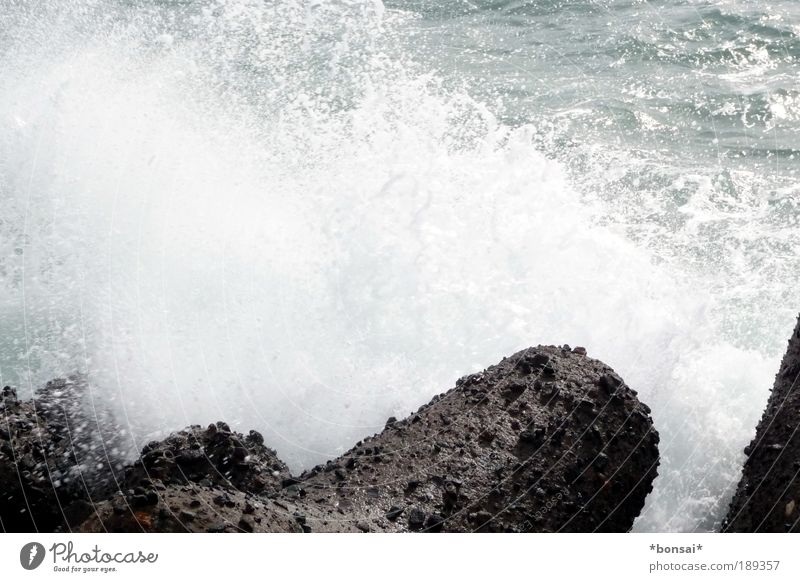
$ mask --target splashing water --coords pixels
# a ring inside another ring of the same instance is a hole
[[[662,440],[660,477],[636,528],[655,531],[712,529],[720,520],[767,394],[798,297],[788,276],[797,265],[796,208],[736,183],[757,173],[728,172],[725,185],[691,166],[675,167],[670,152],[644,159],[632,145],[608,148],[602,133],[581,125],[582,108],[570,108],[564,125],[532,112],[486,83],[451,82],[461,69],[446,58],[433,66],[418,40],[429,35],[425,11],[386,9],[376,0],[207,0],[195,2],[84,0],[40,4],[21,0],[0,7],[0,327],[0,378],[30,391],[47,380],[79,371],[89,376],[93,399],[113,408],[128,426],[131,450],[184,425],[223,419],[240,429],[257,428],[295,470],[339,454],[364,435],[379,431],[388,415],[403,416],[468,373],[530,344],[568,342],[613,365],[651,407]],[[798,110],[786,94],[773,104],[786,120]],[[578,124],[583,141],[563,129]]]

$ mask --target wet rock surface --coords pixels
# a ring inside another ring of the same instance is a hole
[[[800,532],[800,320],[799,318],[783,359],[764,413],[758,425],[755,437],[745,449],[746,459],[741,478],[721,531],[734,532]]]
[[[303,532],[302,526],[295,518],[296,509],[285,504],[239,491],[194,484],[164,486],[156,481],[149,491],[153,491],[152,495],[145,494],[141,500],[129,491],[118,494],[96,506],[95,511],[77,529],[82,532],[151,532],[174,533],[188,532],[227,533]]]
[[[609,367],[585,355],[585,350],[549,346],[524,350],[479,373],[461,378],[453,389],[438,396],[405,419],[390,418],[381,434],[364,439],[342,456],[294,477],[255,431],[243,436],[221,422],[207,427],[194,426],[147,445],[133,464],[114,474],[116,486],[101,499],[84,500],[83,513],[67,526],[80,522],[79,531],[242,532],[466,532],[629,531],[651,488],[658,464],[658,439],[648,409]],[[0,480],[13,476],[3,460]]]
[[[63,531],[85,519],[91,511],[93,500],[103,499],[116,489],[116,480],[124,465],[124,454],[119,447],[120,428],[116,426],[110,414],[94,405],[83,377],[52,381],[36,392],[32,400],[20,401],[15,390],[5,386],[0,393],[0,522],[5,532]]]
[[[159,480],[163,485],[181,485],[196,483],[211,487],[239,490],[258,495],[271,495],[282,489],[282,483],[291,477],[288,468],[277,456],[275,451],[265,446],[262,434],[252,431],[246,436],[231,430],[225,422],[218,422],[205,428],[196,425],[172,434],[164,440],[151,442],[144,447],[139,458],[125,473],[124,482],[133,487]]]
[[[288,468],[265,443],[259,432],[251,431],[247,436],[231,430],[225,422],[218,422],[207,427],[193,426],[172,434],[164,440],[152,442],[144,447],[141,456],[122,474],[120,490],[112,498],[97,505],[92,516],[81,525],[80,531],[151,532],[301,532],[302,528],[293,517],[296,509],[270,499],[281,493],[283,484],[291,478]]]
[[[363,440],[341,457],[304,474],[293,488],[305,494],[309,508],[307,522],[312,531],[329,531],[334,517],[368,525],[370,531],[485,532],[628,531],[643,505],[657,471],[658,439],[646,406],[638,402],[636,395],[608,366],[578,353],[553,346],[522,351],[480,373],[462,378],[453,389],[437,397],[404,420],[390,422],[381,434]]]

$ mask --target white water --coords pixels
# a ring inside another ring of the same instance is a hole
[[[256,427],[295,470],[335,456],[364,435],[379,431],[388,415],[403,416],[464,375],[528,345],[551,343],[581,345],[616,369],[651,407],[662,438],[660,478],[637,527],[642,530],[683,530],[713,526],[738,475],[742,448],[753,432],[781,353],[743,347],[723,334],[719,280],[662,259],[601,220],[608,208],[578,193],[561,166],[535,149],[536,127],[508,128],[497,122],[489,108],[419,72],[384,46],[400,16],[371,3],[330,2],[273,4],[242,0],[210,3],[198,11],[144,3],[134,11],[108,2],[76,1],[60,7],[7,6],[0,94],[0,368],[3,381],[30,389],[53,377],[78,371],[89,374],[95,398],[113,407],[129,425],[132,448],[190,423],[225,420],[241,431]]]

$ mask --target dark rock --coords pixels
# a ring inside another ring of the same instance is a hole
[[[0,398],[3,402],[16,405],[18,403],[17,394],[16,390],[9,386],[5,386],[0,394]]]
[[[444,519],[441,515],[433,514],[426,519],[424,527],[426,532],[437,533],[442,531],[444,526]]]
[[[742,476],[721,529],[725,532],[800,532],[800,517],[796,508],[800,498],[800,431],[796,430],[800,423],[800,318],[791,336],[771,393],[754,438],[744,451],[747,458],[743,468]]]
[[[245,493],[233,491],[225,492],[231,501],[220,506],[214,504],[213,499],[224,493],[216,489],[193,489],[173,485],[166,488],[160,503],[117,513],[109,501],[96,503],[94,513],[79,526],[78,531],[85,532],[187,532],[236,532],[240,531],[267,532],[300,532],[301,528],[291,516],[292,506],[281,506],[267,498],[263,498],[253,509],[253,514],[246,514],[239,509],[247,504]],[[196,506],[196,510],[179,509]]]
[[[281,490],[281,480],[289,478],[289,469],[277,456],[275,452],[251,437],[245,437],[239,433],[228,431],[226,423],[218,423],[205,429],[196,425],[172,434],[163,441],[150,443],[143,450],[144,455],[125,470],[124,480],[134,485],[151,479],[157,479],[165,486],[186,485],[194,482],[205,488],[231,488],[255,494],[270,494]]]
[[[605,470],[608,465],[609,461],[608,455],[604,453],[599,453],[594,460],[594,467],[601,471]]]
[[[0,523],[5,532],[40,532],[69,531],[73,523],[83,521],[91,512],[91,500],[111,497],[115,491],[114,482],[120,465],[124,464],[128,449],[119,436],[125,432],[116,423],[111,413],[88,399],[86,378],[75,376],[68,379],[50,381],[36,392],[34,399],[20,403],[15,389],[5,386],[0,393],[2,432],[0,440]]]
[[[610,368],[584,355],[552,347],[540,347],[523,351],[480,373],[459,379],[455,388],[421,408],[402,424],[404,431],[388,430],[353,447],[341,459],[374,457],[377,451],[392,451],[392,462],[371,465],[370,479],[382,487],[337,487],[343,476],[322,471],[309,475],[302,484],[315,492],[319,507],[347,505],[346,514],[383,531],[423,530],[430,515],[445,518],[448,531],[473,531],[477,526],[468,519],[469,514],[487,511],[493,518],[484,521],[481,531],[521,531],[528,522],[527,531],[629,531],[651,488],[658,462],[657,437],[651,419],[632,392]],[[338,460],[348,484],[363,480],[363,473]],[[542,389],[526,389],[538,382],[560,386],[556,396],[542,395]],[[547,493],[540,499],[522,493],[534,484]],[[557,494],[562,499],[547,512],[540,512],[541,505]],[[601,385],[602,381],[621,397],[613,400]],[[613,467],[617,470],[599,479],[600,467]],[[580,458],[566,454],[572,448],[579,444]],[[471,400],[474,394],[482,394],[480,409]],[[589,414],[575,413],[582,400]],[[606,446],[617,433],[625,434],[612,446]],[[409,505],[400,516],[398,499]],[[457,475],[460,486],[444,475]],[[438,473],[430,476],[432,465]],[[542,513],[538,523],[532,518]],[[309,518],[318,511],[312,507]]]
[[[205,454],[199,450],[187,450],[179,453],[175,458],[176,462],[180,465],[194,465],[205,461]],[[154,451],[147,454],[151,455],[157,451]]]
[[[483,371],[460,379],[453,390],[436,397],[405,420],[391,422],[381,434],[364,439],[341,457],[294,477],[255,431],[244,436],[220,421],[205,428],[193,426],[146,445],[138,459],[113,477],[110,492],[93,498],[96,509],[81,522],[80,531],[161,532],[200,531],[308,532],[313,531],[443,531],[463,532],[476,531],[627,531],[640,510],[656,473],[658,439],[647,410],[609,367],[582,354],[547,346],[522,351]],[[32,437],[35,418],[31,409],[17,415],[11,439],[28,438],[29,445],[15,467],[0,457],[0,491],[12,493],[0,499],[4,526],[9,507],[18,512],[22,497],[16,494],[17,468],[29,472],[50,457]],[[72,401],[62,390],[52,390],[51,405],[69,406]],[[52,492],[37,497],[37,508],[58,507]],[[56,469],[66,476],[76,465],[67,456]],[[3,401],[19,409],[14,395],[7,391]],[[31,479],[31,494],[46,474]],[[78,520],[87,506],[75,502]],[[51,439],[55,444],[62,429],[53,429]],[[19,531],[32,531],[32,525],[19,525]],[[126,498],[114,496],[118,485]],[[0,439],[0,451],[9,443]]]
[[[604,374],[599,381],[599,385],[605,392],[610,394],[616,391],[616,390],[622,383],[621,379],[614,374]]]
[[[408,518],[408,526],[410,530],[418,530],[422,528],[425,524],[426,516],[424,512],[418,507],[415,507],[410,510]]]
[[[247,440],[251,443],[257,446],[264,445],[264,439],[260,432],[254,430],[250,430]]]
[[[541,441],[540,436],[534,431],[525,430],[520,433],[519,438],[520,442],[531,444],[535,444]]]
[[[386,514],[386,518],[391,521],[395,521],[403,512],[403,508],[396,505],[392,505],[389,510]]]

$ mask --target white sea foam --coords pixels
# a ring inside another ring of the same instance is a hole
[[[682,269],[601,220],[609,208],[577,192],[560,165],[534,148],[535,126],[506,127],[484,106],[382,49],[381,5],[343,2],[211,2],[197,12],[174,12],[166,6],[131,12],[114,4],[75,1],[65,8],[39,7],[36,19],[4,6],[13,18],[0,85],[0,360],[2,380],[29,388],[75,370],[89,374],[95,398],[113,407],[130,426],[133,447],[185,425],[223,419],[239,429],[257,428],[295,470],[337,455],[359,438],[380,430],[387,416],[403,416],[465,375],[530,344],[579,344],[617,369],[651,406],[662,439],[660,476],[637,527],[642,530],[681,530],[713,526],[734,482],[777,364],[778,353],[740,347],[721,331],[715,278]]]

